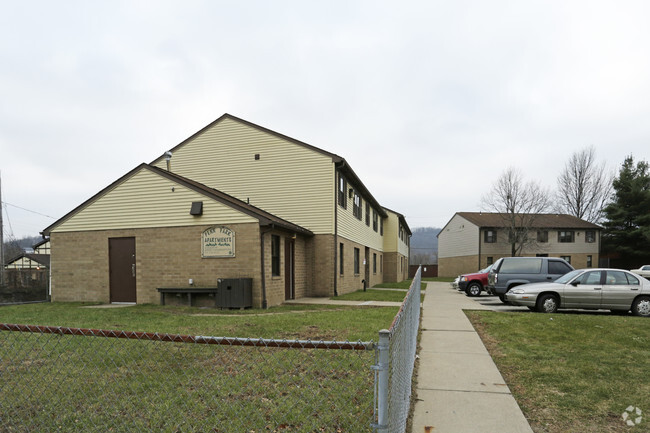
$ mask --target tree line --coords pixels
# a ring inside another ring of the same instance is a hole
[[[648,162],[643,160],[635,162],[632,155],[626,157],[617,173],[607,170],[605,162],[597,162],[595,148],[591,146],[572,154],[557,179],[557,188],[554,192],[534,181],[525,181],[520,171],[513,167],[506,169],[481,201],[484,210],[501,214],[510,244],[512,256],[520,255],[523,250],[536,244],[537,240],[532,231],[536,226],[536,221],[541,214],[554,213],[568,214],[603,227],[601,252],[618,258],[627,265],[638,265],[650,260],[650,174]]]

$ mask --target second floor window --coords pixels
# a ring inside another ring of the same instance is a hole
[[[561,243],[570,243],[574,242],[575,236],[575,232],[573,231],[558,231],[558,242]]]
[[[346,194],[347,190],[347,183],[345,179],[341,176],[339,176],[338,202],[339,205],[344,208],[347,208],[347,198]]]
[[[484,233],[484,242],[487,243],[495,243],[496,241],[496,231],[494,230],[485,230]]]
[[[373,209],[373,229],[376,233],[378,230],[378,216],[377,212]]]
[[[365,222],[367,226],[370,226],[370,206],[368,201],[366,201],[366,206],[365,211],[366,209],[365,216]]]
[[[547,243],[548,241],[548,231],[538,231],[537,234],[537,242],[543,243]]]
[[[585,231],[585,242],[590,243],[594,243],[595,241],[595,231]]]
[[[361,198],[357,193],[355,190],[354,194],[353,209],[353,214],[357,219],[361,220],[362,218],[362,205]]]

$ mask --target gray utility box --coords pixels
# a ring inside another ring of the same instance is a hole
[[[234,279],[218,279],[216,305],[220,308],[252,308],[252,278],[236,278]]]

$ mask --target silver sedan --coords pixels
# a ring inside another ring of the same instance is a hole
[[[549,313],[554,313],[560,308],[599,309],[607,309],[617,312],[626,312],[630,310],[637,316],[650,317],[650,281],[625,270],[613,269],[590,269],[579,269],[568,273],[553,282],[528,284],[517,286],[508,291],[505,296],[507,301],[514,305],[526,306],[532,310]]]

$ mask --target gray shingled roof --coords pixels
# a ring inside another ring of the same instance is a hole
[[[553,229],[557,228],[574,229],[592,229],[597,230],[603,228],[595,224],[591,223],[571,215],[565,214],[536,214],[534,228],[546,228]],[[457,214],[475,225],[479,227],[506,227],[506,221],[505,214],[497,213],[473,212],[458,212]]]

